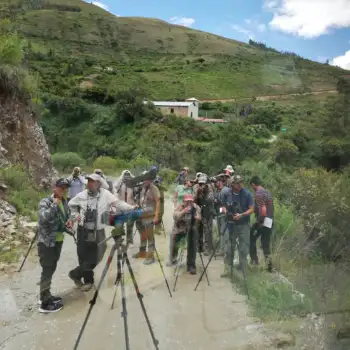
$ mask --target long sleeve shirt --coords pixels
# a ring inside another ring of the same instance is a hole
[[[117,198],[111,193],[107,189],[100,188],[99,192],[93,196],[86,190],[85,190],[69,201],[69,207],[71,211],[71,218],[74,222],[79,214],[80,218],[79,225],[84,227],[85,223],[85,215],[88,209],[91,208],[96,211],[96,221],[95,228],[98,230],[103,229],[108,225],[101,223],[101,215],[107,212],[108,213],[112,210],[117,214],[121,214],[133,210],[135,207]]]

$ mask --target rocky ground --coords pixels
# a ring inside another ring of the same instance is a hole
[[[25,247],[35,236],[36,222],[31,222],[29,218],[24,217],[17,215],[16,208],[8,203],[4,200],[0,199],[0,267],[0,271],[10,270],[14,267],[13,262],[16,262],[16,257],[21,247]]]

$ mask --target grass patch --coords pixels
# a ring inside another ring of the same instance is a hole
[[[265,321],[285,320],[297,316],[303,316],[312,310],[312,301],[307,297],[301,298],[297,293],[293,292],[291,286],[279,280],[271,274],[262,271],[258,271],[254,268],[249,268],[246,274],[247,283],[249,294],[249,298],[248,303],[252,309],[253,315]],[[241,293],[246,294],[246,288],[242,274],[238,271],[234,271],[232,281],[234,285],[239,291]]]
[[[0,252],[1,250],[0,259],[0,263],[10,264],[15,262],[18,261],[18,260],[20,256],[20,251],[19,249],[11,248],[11,250],[3,252],[0,248]]]

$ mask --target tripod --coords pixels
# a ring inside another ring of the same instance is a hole
[[[187,246],[188,238],[188,234],[187,232],[186,236],[181,239],[181,241],[185,241],[186,243],[181,245],[180,250],[178,254],[179,258],[174,272],[174,276],[176,276],[173,288],[173,292],[174,292],[176,287],[177,281],[179,276],[180,268],[184,255],[185,250],[189,249],[188,248]],[[199,254],[206,278],[208,285],[209,287],[210,285],[210,284],[208,276],[206,272],[203,258],[202,254],[199,250]]]
[[[194,291],[196,291],[199,285],[203,278],[204,274],[206,274],[206,271],[210,263],[214,257],[218,248],[220,244],[220,237],[216,244],[213,252],[208,261],[206,266],[205,266],[204,270],[201,275],[195,288]],[[245,271],[244,262],[241,266],[242,273],[245,287],[248,299],[249,301],[249,294],[248,287],[246,279],[246,275]],[[233,255],[233,233],[229,233],[230,237],[231,253],[231,258]],[[231,280],[233,276],[233,260],[231,263]],[[229,222],[227,222],[226,225],[223,235],[225,235],[225,234],[228,229]],[[239,243],[237,240],[238,249],[239,251]]]
[[[123,242],[123,238],[118,237],[112,247],[96,290],[93,297],[90,301],[90,305],[86,316],[80,331],[74,347],[74,350],[78,348],[82,336],[88,321],[94,305],[95,305],[98,294],[113,259],[115,252],[117,252],[117,266],[116,289],[120,283],[122,295],[122,311],[121,315],[124,321],[124,331],[126,350],[130,350],[127,317],[126,298],[123,267],[126,262],[135,290],[138,299],[148,327],[155,349],[159,350],[158,344],[159,343],[155,336],[143,302],[143,295],[140,293],[138,285],[133,271],[127,254],[127,246]]]

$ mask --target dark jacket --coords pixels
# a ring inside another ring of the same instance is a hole
[[[48,247],[54,247],[56,243],[56,232],[64,232],[65,226],[65,222],[67,221],[69,213],[69,209],[67,200],[63,199],[62,200],[63,205],[67,214],[68,215],[64,216],[59,207],[54,201],[53,195],[52,197],[45,198],[40,201],[38,211],[38,243],[44,243]]]

